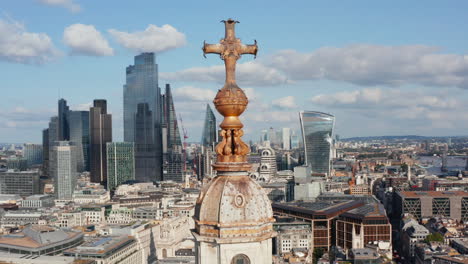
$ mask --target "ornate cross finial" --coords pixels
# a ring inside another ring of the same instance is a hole
[[[223,88],[219,90],[214,100],[215,106],[219,113],[223,115],[224,119],[220,126],[222,128],[221,135],[223,137],[222,142],[216,146],[216,151],[218,155],[218,163],[246,163],[247,160],[246,155],[250,152],[249,147],[240,139],[243,135],[242,129],[243,125],[238,118],[245,110],[248,104],[248,100],[243,90],[237,86],[235,76],[235,69],[237,61],[243,54],[252,54],[256,56],[258,49],[256,41],[253,45],[244,45],[235,35],[235,24],[240,22],[231,19],[220,21],[225,24],[225,38],[220,40],[220,44],[210,44],[204,43],[203,49],[204,55],[208,53],[219,54],[225,64],[226,78],[225,83]],[[223,169],[221,167],[216,170]]]

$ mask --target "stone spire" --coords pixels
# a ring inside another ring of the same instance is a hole
[[[272,246],[271,239],[275,234],[272,227],[274,220],[270,201],[264,190],[253,180],[248,175],[248,170],[252,167],[247,161],[247,155],[250,151],[248,146],[242,141],[243,127],[239,117],[247,108],[248,100],[243,90],[236,85],[235,72],[236,63],[242,54],[251,54],[256,55],[258,49],[256,43],[252,45],[245,45],[236,37],[234,28],[237,21],[230,19],[221,21],[225,24],[225,38],[221,40],[219,44],[204,44],[203,49],[204,54],[209,53],[219,54],[226,66],[226,80],[223,88],[219,90],[214,100],[214,104],[217,110],[225,118],[220,125],[222,140],[216,147],[217,161],[213,166],[217,174],[202,190],[196,204],[195,213],[195,229],[193,233],[196,241],[196,264],[228,264],[232,263],[253,264],[272,264]]]

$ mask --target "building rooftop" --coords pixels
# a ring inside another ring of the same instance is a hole
[[[349,200],[347,201],[318,201],[312,202],[296,201],[285,203],[272,203],[272,206],[275,211],[281,210],[285,211],[289,211],[293,213],[299,213],[309,215],[308,218],[324,217],[328,218],[333,217],[342,213],[350,210],[364,205],[364,203],[359,201]]]
[[[462,191],[400,191],[402,192],[398,192],[401,197],[406,198],[417,198],[426,196],[435,197],[440,197],[444,198],[453,197],[468,197],[468,192]]]
[[[134,241],[133,237],[127,236],[108,236],[102,237],[91,238],[85,241],[84,243],[77,247],[69,249],[64,252],[65,255],[73,255],[77,254],[82,255],[104,255],[117,249],[124,247]]]
[[[374,218],[376,217],[381,218],[385,217],[386,219],[386,213],[385,209],[383,205],[379,203],[375,203],[371,204],[368,204],[352,209],[342,215],[347,216],[353,216],[361,218]]]
[[[73,257],[58,256],[34,255],[17,254],[0,252],[0,264],[32,264],[30,263],[39,264],[90,264],[95,263],[94,260],[77,260]]]
[[[0,236],[0,245],[11,246],[16,246],[24,248],[37,248],[58,243],[81,236],[83,236],[81,232],[65,229],[58,229],[53,227],[47,226],[33,225],[29,225],[25,228],[19,232]]]

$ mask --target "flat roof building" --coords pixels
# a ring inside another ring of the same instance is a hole
[[[457,220],[468,221],[468,192],[462,191],[403,191],[395,193],[394,199],[395,216],[401,218],[405,214],[411,214],[418,220],[435,216],[440,216],[449,217]]]

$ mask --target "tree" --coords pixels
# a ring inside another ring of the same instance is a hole
[[[429,243],[430,242],[444,242],[444,238],[442,234],[438,233],[432,233],[430,234],[426,237],[425,242]]]

